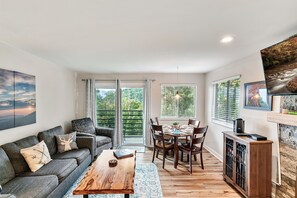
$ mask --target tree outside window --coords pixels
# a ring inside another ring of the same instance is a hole
[[[161,85],[161,117],[164,118],[185,118],[196,117],[196,85]],[[179,99],[175,98],[177,90],[181,97]]]
[[[239,114],[239,108],[240,86],[240,78],[236,78],[231,80],[221,81],[219,82],[214,84],[214,101],[213,116],[213,121],[219,121],[219,122],[228,124],[232,124],[233,120],[237,119]]]

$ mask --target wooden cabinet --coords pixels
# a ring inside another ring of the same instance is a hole
[[[243,196],[248,197],[258,198],[267,197],[271,197],[271,189],[272,185],[271,181],[272,161],[272,141],[267,140],[263,141],[257,141],[247,137],[241,136],[237,136],[232,132],[223,132],[224,136],[224,143],[223,166],[223,174],[224,180],[235,187]]]

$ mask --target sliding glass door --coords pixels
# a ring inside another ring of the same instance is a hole
[[[101,81],[97,82],[96,83],[96,116],[97,126],[102,127],[115,128],[116,122],[116,86],[115,82]]]
[[[128,84],[122,84],[123,88],[121,88],[121,103],[122,127],[123,131],[122,136],[122,140],[123,144],[128,145],[143,145],[144,141],[144,102],[143,98],[144,94],[144,87],[140,87],[142,86],[138,84],[133,84],[133,86],[129,85],[130,83]]]
[[[144,88],[145,90],[144,82],[122,81],[124,82],[108,81],[96,81],[96,117],[97,126],[101,127],[105,127],[114,128],[117,134],[117,142],[121,145],[144,145]]]

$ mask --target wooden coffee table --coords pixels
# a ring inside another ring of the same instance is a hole
[[[104,150],[102,153],[90,167],[86,174],[77,187],[73,192],[74,195],[84,195],[84,198],[87,198],[89,194],[125,194],[125,198],[129,197],[129,194],[134,194],[134,182],[135,170],[136,152],[137,151],[133,150],[134,156],[122,159],[118,159],[117,167],[109,167],[109,160],[116,159],[113,154],[113,150]]]

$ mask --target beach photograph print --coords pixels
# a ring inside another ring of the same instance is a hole
[[[36,123],[36,105],[35,82],[35,76],[30,75],[18,72],[0,69],[0,130]]]

